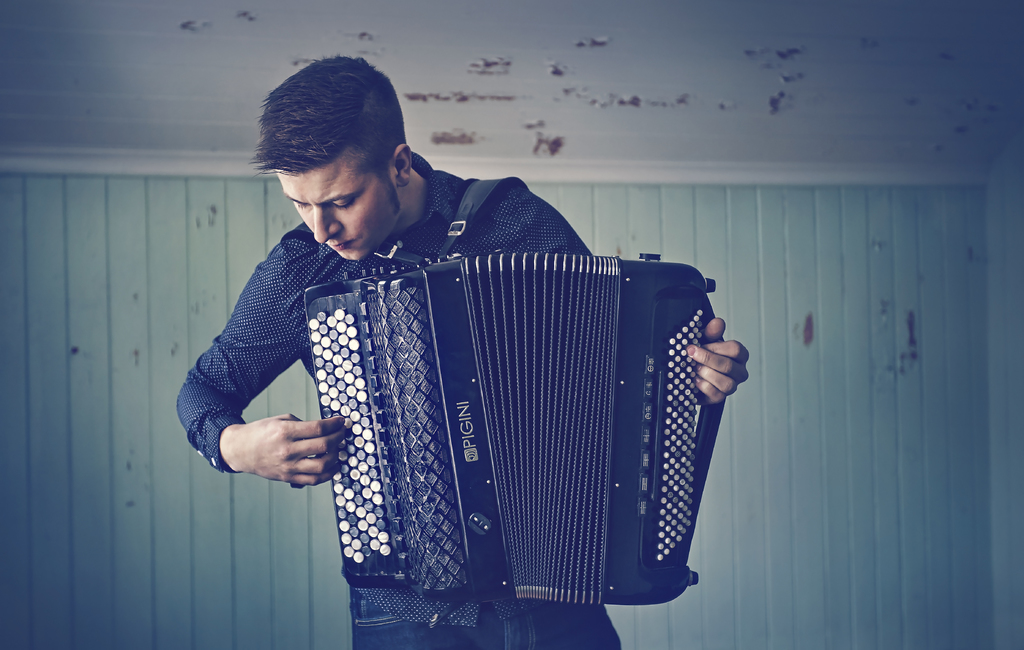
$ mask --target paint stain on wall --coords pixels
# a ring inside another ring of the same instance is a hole
[[[569,70],[567,65],[557,62],[549,62],[545,65],[547,65],[549,72],[552,76],[563,76],[567,74]]]
[[[79,352],[79,348],[76,346],[72,346],[70,349],[70,353],[73,355],[77,355]]]
[[[546,125],[545,120],[541,119],[524,123],[524,128],[531,130],[535,129],[544,128]]]
[[[810,346],[814,338],[814,326],[813,315],[809,312],[806,317],[803,329],[803,344],[806,346]]]
[[[213,24],[209,21],[191,20],[187,20],[179,24],[179,28],[184,31],[194,32],[198,32],[208,28]]]
[[[860,40],[860,45],[861,49],[866,50],[874,49],[879,47],[880,43],[877,39],[869,37],[862,37]]]
[[[718,105],[718,109],[721,111],[730,111],[735,110],[737,106],[735,101],[731,100],[721,100]]]
[[[787,95],[783,90],[769,97],[769,113],[772,115],[778,114],[783,107],[783,101],[786,99]]]
[[[780,81],[783,83],[792,83],[798,81],[803,80],[805,77],[804,73],[800,72],[795,73],[784,73],[780,74]]]
[[[943,51],[939,53],[939,58],[945,61],[952,62],[956,60],[955,55],[948,51]]]
[[[517,97],[513,95],[482,95],[475,93],[466,93],[459,91],[454,92],[440,93],[404,93],[405,98],[410,101],[417,101],[426,103],[432,101],[463,103],[473,101],[492,101],[505,102],[517,100]]]
[[[431,136],[432,143],[436,145],[472,145],[477,143],[477,137],[475,132],[466,132],[460,129],[442,132],[433,132]]]
[[[610,42],[610,37],[606,36],[599,36],[597,37],[587,37],[579,39],[575,42],[575,46],[579,48],[595,48],[607,46]]]
[[[561,136],[545,136],[542,132],[536,132],[537,138],[533,151],[533,155],[541,155],[554,156],[558,154],[565,144],[565,139]]]
[[[639,107],[643,105],[643,101],[638,95],[634,95],[629,97],[619,97],[616,103],[620,106],[628,106]]]
[[[291,61],[292,66],[296,67],[301,66],[305,66],[315,61],[310,58],[296,58]]]
[[[801,47],[780,49],[775,51],[776,56],[780,59],[785,60],[791,60],[805,53],[805,49],[802,45]]]
[[[904,99],[905,105],[913,107],[919,105],[920,100],[917,96],[912,96]]]
[[[900,375],[905,374],[907,368],[911,366],[918,358],[918,345],[916,340],[915,321],[915,314],[913,310],[909,310],[907,316],[906,322],[908,335],[907,346],[907,351],[900,354],[899,359],[899,368],[898,368]]]
[[[484,57],[476,60],[469,63],[467,73],[482,75],[505,75],[509,73],[512,64],[512,60],[504,57],[488,58]]]
[[[241,10],[236,12],[236,18],[250,22],[257,20],[257,16],[253,13],[249,11]]]
[[[962,135],[968,133],[969,129],[969,126],[965,124],[961,124],[954,127],[953,131],[958,134]]]

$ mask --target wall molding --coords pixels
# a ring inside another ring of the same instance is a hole
[[[877,163],[777,163],[643,161],[619,161],[525,158],[517,159],[429,156],[432,166],[465,177],[490,177],[517,176],[529,182],[582,183],[770,185],[775,184],[819,185],[986,185],[989,174],[989,165],[936,165]],[[0,173],[180,176],[252,177],[257,175],[249,162],[251,154],[246,152],[161,151],[101,149],[0,148]]]

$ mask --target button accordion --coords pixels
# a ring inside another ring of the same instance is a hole
[[[352,425],[338,454],[342,468],[332,482],[345,576],[354,587],[411,587],[426,596],[451,601],[483,601],[515,597],[578,603],[649,604],[672,600],[697,579],[686,563],[723,405],[698,407],[688,345],[698,345],[704,323],[713,317],[707,295],[715,286],[689,265],[575,255],[498,253],[433,264],[413,271],[317,286],[306,290],[305,299],[321,416],[349,418]]]

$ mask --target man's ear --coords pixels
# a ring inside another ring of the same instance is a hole
[[[410,146],[404,143],[396,147],[392,161],[392,168],[395,174],[395,182],[398,187],[404,187],[410,182],[412,171],[412,154]]]

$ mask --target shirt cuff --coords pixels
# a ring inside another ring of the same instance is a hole
[[[219,471],[227,473],[238,473],[226,463],[221,455],[219,446],[221,432],[230,425],[246,423],[241,417],[233,415],[224,415],[209,418],[206,423],[204,439],[202,443],[202,448],[199,452],[213,467]]]

